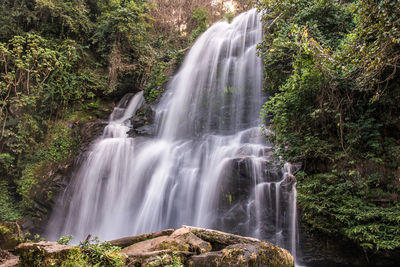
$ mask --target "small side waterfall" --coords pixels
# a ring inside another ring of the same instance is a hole
[[[165,94],[155,109],[157,137],[129,137],[127,133],[131,127],[130,119],[144,102],[142,94],[124,97],[112,114],[102,136],[96,141],[87,157],[59,202],[49,223],[48,238],[55,239],[63,235],[73,234],[76,240],[82,240],[89,234],[106,240],[179,226],[183,224],[218,229],[243,235],[249,235],[272,241],[296,254],[297,230],[295,181],[292,174],[294,167],[287,163],[283,167],[272,163],[272,152],[260,128],[259,112],[267,97],[262,92],[262,60],[256,56],[256,46],[262,39],[262,25],[255,9],[237,16],[231,23],[219,22],[210,27],[196,42],[186,58],[180,70],[172,79]]]

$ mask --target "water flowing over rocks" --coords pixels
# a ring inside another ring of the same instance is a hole
[[[137,110],[133,117],[130,118],[130,123],[131,121],[132,128],[128,133],[129,137],[144,136],[154,136],[156,133],[156,129],[154,124],[155,112],[153,107],[149,104],[145,103],[144,105]]]
[[[262,61],[256,54],[257,45],[262,39],[262,26],[259,14],[253,9],[238,16],[230,23],[221,21],[213,25],[195,42],[176,75],[172,77],[163,96],[157,104],[151,106],[145,103],[142,92],[132,95],[126,95],[112,113],[101,137],[97,139],[59,201],[49,222],[45,236],[51,240],[57,240],[60,236],[72,234],[77,242],[84,239],[89,233],[103,240],[108,240],[171,228],[176,228],[183,224],[219,230],[268,240],[288,249],[296,256],[297,234],[296,189],[290,164],[274,164],[273,154],[260,126],[259,112],[267,97],[262,91]],[[247,255],[262,249],[256,246],[247,250],[242,247],[234,248]]]

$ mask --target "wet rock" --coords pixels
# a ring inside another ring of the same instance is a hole
[[[154,136],[155,134],[155,126],[153,125],[154,121],[155,113],[152,106],[149,104],[145,103],[141,108],[137,110],[135,114],[130,120],[131,120],[132,128],[128,133],[128,135],[132,137],[139,136]]]
[[[102,134],[104,128],[107,124],[107,120],[97,120],[95,121],[91,121],[80,123],[76,126],[79,133],[80,138],[82,141],[81,145],[81,149],[86,149],[89,145],[91,143],[98,137]]]
[[[134,129],[133,130],[135,136],[154,136],[155,134],[155,126],[153,125],[144,125],[144,126]]]
[[[218,214],[222,215],[217,217],[217,221],[215,223],[219,228],[228,229],[232,232],[237,233],[246,233],[248,226],[248,197],[253,194],[255,183],[256,183],[251,163],[252,157],[242,157],[231,159],[227,166],[217,192],[219,192],[217,201],[216,199]],[[265,169],[265,164],[263,164],[262,169]]]
[[[16,222],[3,222],[5,223],[0,223],[0,249],[7,250],[13,249],[14,248],[20,243],[21,243],[24,237],[19,224]]]

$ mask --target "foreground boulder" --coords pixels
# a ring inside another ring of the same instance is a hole
[[[9,266],[49,266],[140,266],[146,267],[151,266],[172,266],[209,267],[215,266],[224,267],[232,266],[273,267],[277,266],[281,267],[294,266],[293,256],[286,250],[278,247],[269,242],[208,229],[184,226],[176,230],[170,229],[158,232],[123,238],[103,243],[93,244],[86,242],[77,247],[59,244],[55,242],[24,243],[17,246],[14,250],[19,257],[19,262],[15,256],[5,253],[1,263],[4,264],[8,261]]]
[[[15,253],[19,254],[20,262],[19,261],[20,266],[54,266],[61,265],[61,263],[67,259],[71,251],[75,247],[67,245],[63,245],[53,242],[42,241],[37,243],[23,243],[19,245],[15,248]]]
[[[286,250],[278,247],[269,242],[248,237],[244,237],[213,230],[184,226],[168,235],[162,235],[156,234],[157,237],[138,242],[126,247],[121,250],[128,258],[127,266],[163,266],[178,263],[184,264],[184,266],[247,266],[294,266],[294,261],[292,255]],[[140,240],[132,236],[129,240]]]

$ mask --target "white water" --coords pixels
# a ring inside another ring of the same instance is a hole
[[[131,126],[129,119],[143,103],[142,92],[129,99],[127,95],[112,114],[101,138],[97,140],[56,207],[48,227],[49,239],[56,239],[61,236],[71,234],[80,241],[90,234],[104,240],[180,226],[184,224],[223,230],[268,239],[296,253],[296,210],[295,187],[290,165],[286,164],[283,168],[269,163],[272,155],[260,128],[259,112],[266,99],[261,90],[263,81],[261,59],[256,56],[256,46],[262,39],[262,25],[255,9],[236,17],[231,24],[224,22],[216,23],[196,41],[179,71],[172,79],[165,94],[156,108],[157,137],[153,138],[144,137],[130,138],[127,134]]]

